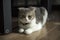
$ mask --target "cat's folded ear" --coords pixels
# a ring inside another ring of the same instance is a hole
[[[36,9],[36,7],[28,7],[32,10],[30,11],[35,11]]]

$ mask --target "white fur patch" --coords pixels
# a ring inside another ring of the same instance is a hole
[[[42,24],[40,23],[36,24],[36,19],[34,19],[32,20],[30,25],[27,25],[31,28],[26,29],[25,32],[26,34],[30,34],[35,31],[37,31],[41,29],[42,29]]]
[[[37,24],[30,28],[26,30],[25,31],[26,34],[30,34],[35,31],[41,30],[42,28],[42,24],[40,23],[38,24]]]

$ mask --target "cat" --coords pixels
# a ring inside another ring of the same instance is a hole
[[[30,7],[26,8],[22,7],[17,9],[19,10],[18,14],[18,22],[19,30],[17,30],[21,33],[30,34],[34,32],[42,29],[42,28],[45,24],[48,16],[48,12],[47,12],[46,8],[42,7],[38,8],[39,7]]]

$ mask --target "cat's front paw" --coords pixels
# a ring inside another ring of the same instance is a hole
[[[21,28],[20,30],[19,28],[19,33],[23,33],[24,31],[25,30]]]
[[[24,33],[27,34],[31,34],[33,31],[31,29],[27,29],[27,31],[26,29]]]

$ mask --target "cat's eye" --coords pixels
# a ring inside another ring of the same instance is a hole
[[[31,19],[32,17],[33,16],[29,15],[28,18]]]

